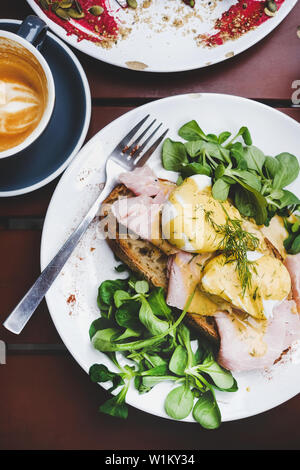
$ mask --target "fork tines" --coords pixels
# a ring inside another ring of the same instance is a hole
[[[145,164],[148,159],[152,154],[161,142],[165,136],[168,130],[161,134],[158,138],[145,153],[141,156],[142,152],[151,141],[157,132],[161,127],[162,123],[155,127],[151,134],[140,144],[140,143],[157,120],[155,119],[137,136],[133,142],[130,140],[135,136],[137,132],[143,125],[149,117],[148,115],[140,121],[121,141],[118,146],[119,150],[128,158],[126,159],[131,161],[135,166],[141,166]]]

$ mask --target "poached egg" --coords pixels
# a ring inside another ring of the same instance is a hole
[[[195,253],[213,252],[217,250],[223,235],[217,234],[208,218],[208,214],[213,214],[213,219],[215,223],[221,225],[226,223],[226,213],[233,218],[241,218],[237,209],[227,201],[222,203],[214,199],[211,193],[211,178],[205,175],[194,175],[185,179],[183,183],[172,192],[168,200],[164,205],[162,209],[162,234],[171,244],[184,251]]]
[[[163,237],[179,249],[191,253],[212,253],[218,251],[224,234],[215,231],[214,224],[225,225],[227,221],[227,217],[242,220],[243,228],[258,237],[259,243],[258,251],[247,251],[247,258],[251,271],[251,283],[244,292],[238,272],[236,260],[229,262],[223,253],[218,254],[210,259],[203,269],[199,286],[203,294],[208,296],[216,305],[223,305],[227,303],[229,311],[233,308],[245,312],[254,318],[263,320],[271,317],[273,309],[277,304],[287,298],[291,288],[291,281],[289,273],[282,262],[274,257],[266,249],[263,236],[259,228],[247,220],[243,220],[238,210],[228,201],[221,203],[213,198],[211,191],[211,178],[205,175],[194,175],[185,179],[183,183],[172,192],[167,202],[163,205],[161,223]],[[199,311],[203,312],[203,308],[199,305]]]

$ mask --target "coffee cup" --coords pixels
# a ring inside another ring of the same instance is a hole
[[[39,50],[43,43],[47,33],[47,24],[37,16],[31,15],[24,20],[16,34],[6,31],[0,30],[0,158],[5,158],[16,155],[28,147],[42,134],[49,122],[53,111],[55,100],[55,89],[53,77],[49,66]]]

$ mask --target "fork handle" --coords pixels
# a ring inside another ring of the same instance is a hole
[[[115,181],[111,181],[106,183],[101,193],[97,198],[82,221],[77,227],[48,265],[42,272],[33,285],[8,317],[3,324],[8,330],[18,335],[23,329],[55,280],[65,264],[73,252],[79,241],[98,212],[100,205],[113,188]]]

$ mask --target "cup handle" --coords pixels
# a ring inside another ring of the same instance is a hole
[[[25,39],[29,42],[39,50],[42,46],[46,36],[48,28],[45,22],[37,16],[33,15],[28,15],[25,19],[17,32],[19,36]]]

